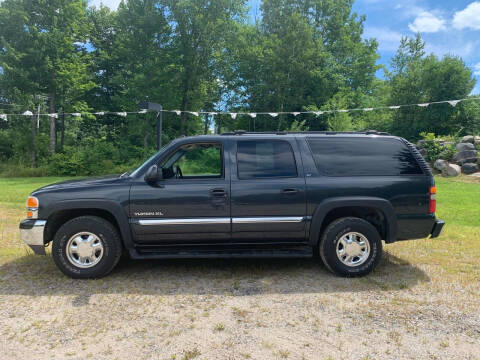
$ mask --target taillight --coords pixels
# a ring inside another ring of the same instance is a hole
[[[433,186],[431,187],[430,188],[430,194],[429,209],[429,213],[433,214],[436,210],[436,188],[437,187]]]
[[[27,199],[27,218],[37,218],[38,214],[38,212],[39,202],[37,198],[32,196],[29,196]]]

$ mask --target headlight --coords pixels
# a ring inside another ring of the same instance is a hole
[[[29,196],[27,199],[26,205],[27,209],[27,218],[37,219],[38,215],[39,202],[37,198],[33,196]]]

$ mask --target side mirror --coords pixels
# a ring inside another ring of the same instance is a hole
[[[157,165],[152,165],[145,174],[144,179],[147,183],[154,183],[163,178],[163,174],[161,170],[162,169],[159,169]]]

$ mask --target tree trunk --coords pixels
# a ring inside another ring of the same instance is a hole
[[[35,116],[33,115],[32,114],[31,121],[31,129],[32,139],[31,158],[31,162],[33,167],[37,167],[37,166],[36,157],[37,159],[36,152],[36,124],[37,120]]]
[[[60,150],[63,151],[64,144],[65,128],[65,114],[64,110],[62,110],[61,121],[61,135],[60,146]]]
[[[209,127],[209,114],[205,114],[204,132],[204,135],[207,135]]]
[[[53,154],[55,153],[56,145],[56,120],[54,117],[50,117],[50,153]],[[49,105],[49,109],[50,113],[54,113],[55,111],[55,93],[52,91],[50,94]]]

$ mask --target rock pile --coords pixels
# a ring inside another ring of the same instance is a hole
[[[463,137],[459,143],[455,144],[456,152],[453,156],[450,164],[447,160],[440,159],[436,160],[433,165],[434,169],[438,170],[445,176],[457,176],[461,173],[468,174],[472,174],[479,173],[479,155],[476,147],[480,145],[480,136],[467,135]],[[424,156],[426,152],[424,148],[425,140],[421,140],[417,143],[417,147],[420,153]],[[451,142],[440,142],[442,146],[453,145]]]

